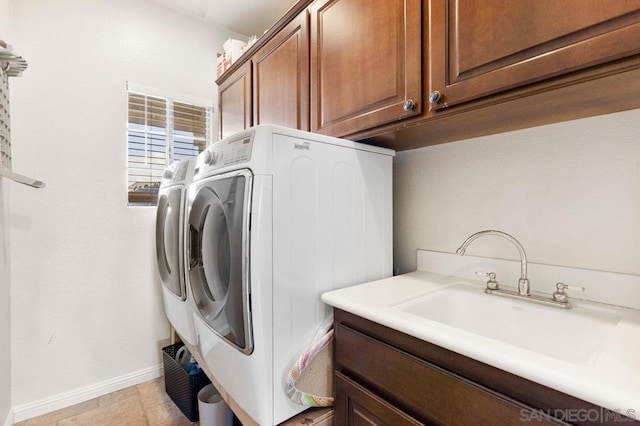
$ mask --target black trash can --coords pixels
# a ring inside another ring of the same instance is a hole
[[[195,374],[189,374],[183,366],[175,359],[177,351],[183,346],[183,343],[177,343],[163,348],[163,359],[165,386],[166,392],[176,405],[191,422],[195,422],[199,420],[197,395],[202,388],[211,382],[202,370]]]

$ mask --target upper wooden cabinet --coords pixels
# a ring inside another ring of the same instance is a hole
[[[318,0],[311,5],[311,97],[311,131],[336,136],[344,136],[422,113],[421,34],[421,0]]]
[[[401,150],[487,135],[640,107],[640,0],[327,0],[300,0],[219,79],[220,136],[226,136],[255,124],[276,124],[365,142]]]
[[[304,10],[280,31],[253,56],[253,124],[272,124],[309,131],[309,54],[308,31],[308,12]]]
[[[219,115],[219,133],[220,139],[243,130],[252,126],[252,110],[251,60],[245,63],[230,76],[220,84],[218,97]]]
[[[430,0],[429,53],[431,98],[436,100],[438,91],[442,99],[430,104],[430,109],[442,108],[589,67],[640,53],[640,0],[599,0],[595,1],[575,0],[538,0],[525,2],[509,0]]]

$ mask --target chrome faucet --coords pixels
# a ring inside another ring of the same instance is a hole
[[[579,286],[571,286],[561,283],[556,284],[557,289],[551,297],[544,297],[543,295],[531,294],[530,289],[529,282],[527,278],[527,258],[523,247],[515,238],[508,234],[500,231],[492,230],[485,230],[474,234],[467,238],[457,250],[456,253],[463,256],[470,243],[481,236],[490,235],[498,236],[508,240],[517,247],[521,260],[521,276],[518,282],[518,292],[500,288],[494,272],[477,272],[477,274],[490,277],[486,284],[485,293],[499,295],[508,297],[523,298],[540,303],[557,306],[567,309],[571,308],[568,295],[564,290],[584,291],[584,288]]]
[[[519,252],[521,260],[521,276],[518,282],[518,294],[522,296],[529,296],[530,294],[529,282],[527,278],[527,258],[523,247],[515,238],[508,234],[497,230],[484,230],[476,233],[467,238],[457,250],[456,253],[462,256],[471,242],[480,237],[487,235],[494,235],[506,239],[516,246]]]

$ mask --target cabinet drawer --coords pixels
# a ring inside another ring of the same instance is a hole
[[[404,413],[347,377],[337,371],[335,374],[335,385],[337,397],[334,404],[336,413],[340,413],[334,419],[334,426],[359,425],[375,425],[408,426],[420,425],[424,424]]]
[[[532,409],[527,406],[442,369],[423,360],[342,325],[336,325],[336,366],[338,370],[365,384],[399,407],[430,423],[453,425],[484,424],[517,424],[528,418]],[[565,424],[551,419],[542,419],[536,424]]]

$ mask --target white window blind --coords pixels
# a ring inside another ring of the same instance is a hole
[[[156,205],[163,168],[172,162],[195,156],[211,141],[211,119],[212,111],[210,107],[195,105],[166,98],[128,91],[128,117],[127,134],[128,156],[128,205]]]

